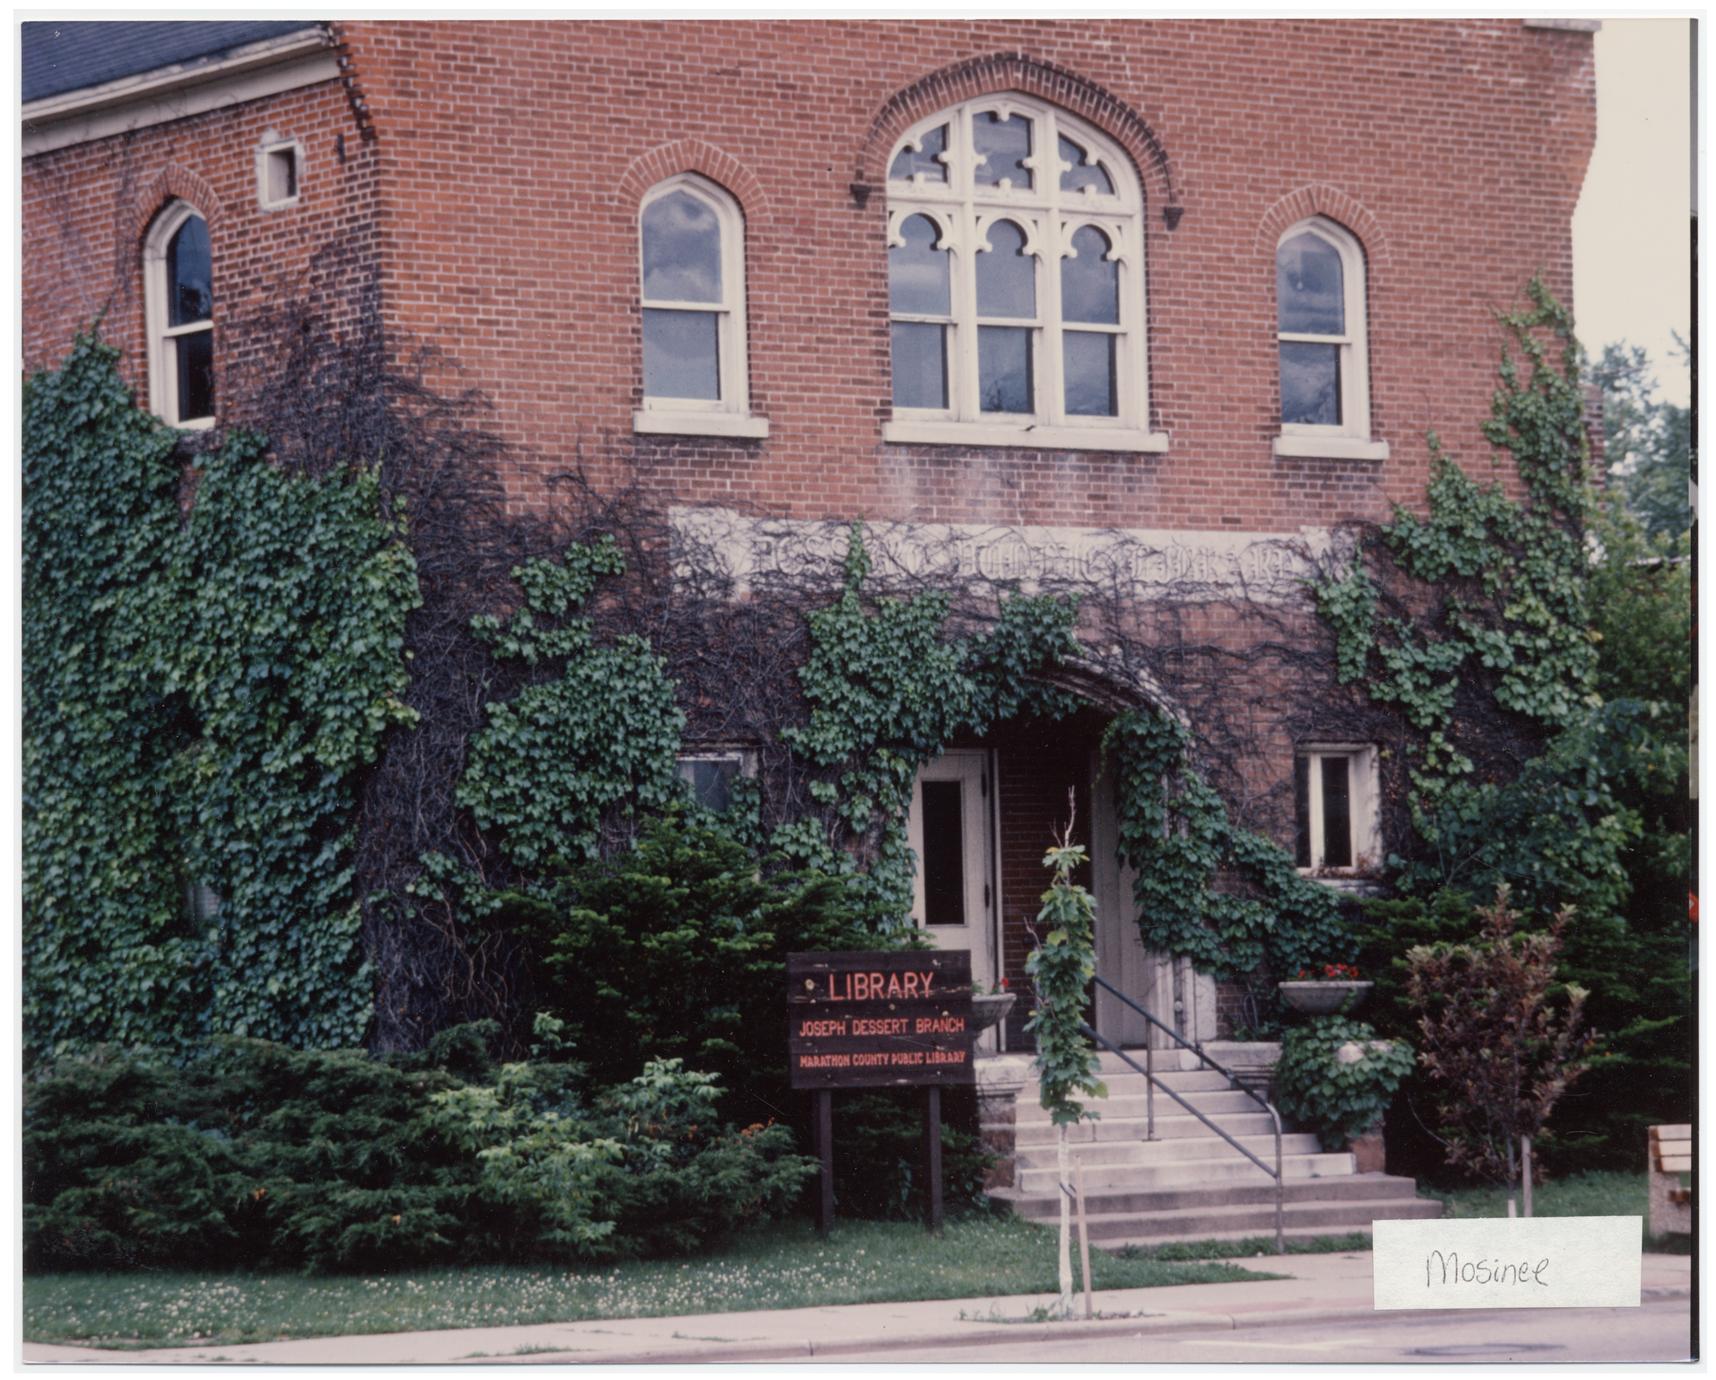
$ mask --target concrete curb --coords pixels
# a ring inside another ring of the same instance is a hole
[[[956,1318],[933,1331],[921,1329],[905,1334],[836,1339],[821,1344],[815,1340],[738,1342],[698,1347],[666,1347],[643,1342],[633,1349],[570,1348],[517,1355],[475,1355],[433,1361],[437,1365],[598,1364],[602,1365],[743,1363],[820,1359],[898,1351],[995,1347],[1021,1343],[1132,1335],[1157,1335],[1248,1330],[1284,1324],[1331,1324],[1373,1322],[1406,1315],[1348,1303],[1333,1307],[1309,1308],[1287,1306],[1235,1313],[1218,1310],[1161,1312],[1088,1320],[996,1322],[974,1320],[968,1332]],[[166,1362],[137,1352],[116,1351],[107,1356],[24,1356],[25,1364],[199,1364],[184,1358]],[[1661,1285],[1641,1289],[1641,1303],[1693,1297],[1691,1286]],[[1462,1310],[1469,1316],[1502,1317],[1518,1313],[1517,1309]],[[53,1349],[50,1344],[25,1344],[24,1348]]]
[[[745,1363],[826,1358],[879,1352],[941,1348],[952,1349],[1065,1339],[1137,1334],[1165,1334],[1211,1331],[1241,1331],[1284,1323],[1309,1324],[1373,1321],[1398,1314],[1351,1306],[1317,1310],[1282,1309],[1249,1314],[1197,1313],[1149,1314],[1126,1318],[992,1324],[970,1333],[946,1333],[833,1341],[820,1345],[813,1341],[746,1346],[739,1344],[695,1350],[648,1350],[592,1357],[585,1352],[538,1353],[524,1356],[480,1358],[483,1364],[566,1364],[577,1360],[589,1364],[670,1364]],[[1691,1288],[1655,1287],[1641,1290],[1641,1302],[1693,1297]],[[1460,1310],[1467,1316],[1501,1317],[1518,1313],[1517,1309]]]

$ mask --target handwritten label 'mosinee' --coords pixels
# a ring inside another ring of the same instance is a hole
[[[930,996],[935,974],[931,971],[907,971],[898,973],[867,972],[831,973],[827,975],[827,1001],[902,1000],[926,999]]]
[[[1461,1283],[1487,1285],[1521,1284],[1534,1283],[1541,1287],[1548,1287],[1548,1282],[1542,1278],[1550,1263],[1547,1258],[1538,1260],[1534,1265],[1528,1260],[1510,1262],[1466,1259],[1463,1263],[1457,1251],[1445,1254],[1440,1250],[1431,1250],[1425,1259],[1425,1281],[1427,1289],[1436,1284]]]
[[[1640,1307],[1642,1295],[1642,1222],[1638,1216],[1375,1220],[1372,1225],[1373,1302],[1378,1310]]]

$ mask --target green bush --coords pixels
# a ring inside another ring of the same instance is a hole
[[[354,1051],[304,1052],[261,1041],[230,1041],[187,1068],[108,1050],[62,1062],[27,1084],[24,1110],[25,1258],[30,1268],[233,1266],[327,1270],[499,1261],[595,1259],[688,1250],[721,1233],[785,1209],[815,1164],[792,1154],[791,1134],[779,1126],[736,1130],[720,1121],[714,1078],[653,1062],[632,1082],[588,1096],[577,1065],[543,1062],[492,1067],[483,1048],[483,1029],[468,1027],[442,1035],[424,1055],[385,1060]]]
[[[563,870],[536,893],[503,893],[491,920],[523,942],[528,981],[527,1007],[550,1015],[594,1084],[608,1086],[637,1076],[647,1061],[681,1058],[690,1067],[722,1076],[734,1116],[761,1121],[777,1115],[786,1095],[785,958],[787,952],[896,947],[902,940],[874,935],[854,916],[840,880],[762,863],[719,822],[703,814],[670,814],[648,822],[634,849]]]
[[[737,838],[739,822],[693,812],[652,819],[631,851],[564,870],[540,894],[508,893],[500,896],[492,920],[524,943],[530,1004],[548,1017],[597,1085],[607,1085],[638,1077],[648,1061],[672,1059],[720,1077],[734,1121],[796,1126],[800,1144],[811,1145],[808,1098],[790,1090],[784,1044],[785,957],[789,952],[895,948],[915,940],[911,933],[876,934],[862,919],[863,902],[846,880],[759,858]],[[886,1217],[917,1211],[923,1122],[916,1101],[893,1093],[855,1094],[835,1099],[842,1153],[836,1156],[836,1190],[841,1212]],[[945,1201],[954,1209],[978,1205],[988,1160],[975,1138],[975,1100],[954,1095],[947,1100],[944,1136]]]
[[[1280,1108],[1291,1117],[1315,1130],[1325,1150],[1337,1150],[1380,1122],[1397,1088],[1415,1066],[1412,1048],[1401,1040],[1381,1041],[1370,1025],[1337,1017],[1322,1017],[1287,1032],[1282,1043],[1282,1055],[1275,1071],[1275,1090]]]

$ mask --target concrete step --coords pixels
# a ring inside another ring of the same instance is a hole
[[[1068,1128],[1068,1140],[1071,1145],[1105,1141],[1146,1141],[1149,1124],[1145,1117],[1105,1117],[1098,1120],[1082,1122]],[[1248,1109],[1240,1111],[1214,1111],[1208,1114],[1214,1123],[1231,1133],[1272,1134],[1274,1124],[1267,1113]],[[1203,1122],[1188,1114],[1178,1113],[1171,1117],[1158,1115],[1155,1122],[1155,1138],[1159,1140],[1194,1138],[1215,1134]],[[1055,1130],[1052,1123],[1033,1123],[1015,1127],[1016,1142],[1020,1147],[1035,1147],[1055,1144]]]
[[[1189,1117],[1187,1105],[1207,1115],[1217,1112],[1261,1112],[1258,1102],[1241,1091],[1224,1089],[1182,1093],[1185,1105],[1159,1090],[1154,1097],[1155,1110],[1158,1120],[1171,1116]],[[1149,1105],[1143,1086],[1133,1091],[1117,1092],[1111,1088],[1109,1097],[1090,1100],[1086,1105],[1099,1114],[1097,1120],[1140,1119],[1147,1117]],[[1016,1122],[1020,1126],[1052,1125],[1048,1111],[1040,1105],[1033,1089],[1029,1094],[1021,1093],[1016,1104]]]
[[[1172,1087],[1176,1092],[1202,1091],[1226,1089],[1231,1085],[1223,1075],[1212,1070],[1166,1068],[1158,1064],[1155,1074],[1160,1086]],[[1141,1090],[1146,1076],[1123,1065],[1104,1065],[1097,1076],[1112,1090],[1132,1085]],[[1022,1104],[1028,1094],[1032,1100],[1036,1100],[1038,1083],[1034,1077],[1026,1081],[1026,1091],[1019,1095]]]
[[[1086,1214],[1091,1241],[1108,1247],[1136,1241],[1142,1236],[1181,1240],[1273,1234],[1274,1204],[1252,1205],[1183,1210],[1162,1214]],[[1335,1200],[1295,1202],[1283,1205],[1284,1228],[1315,1235],[1339,1235],[1362,1229],[1368,1231],[1375,1220],[1421,1219],[1441,1217],[1442,1203],[1411,1197],[1350,1202]]]
[[[1175,1188],[1091,1190],[1087,1181],[1086,1213],[1145,1214],[1274,1203],[1274,1184],[1271,1178],[1260,1175],[1255,1183],[1195,1184]],[[1287,1178],[1283,1186],[1286,1202],[1328,1201],[1363,1202],[1413,1199],[1415,1184],[1412,1179],[1377,1173],[1352,1174],[1329,1178]],[[1052,1185],[1045,1193],[1026,1193],[1017,1189],[996,1190],[991,1196],[1008,1203],[1018,1215],[1032,1219],[1054,1219],[1059,1211],[1059,1195]]]
[[[1144,1191],[1202,1185],[1260,1182],[1272,1185],[1273,1177],[1240,1155],[1227,1158],[1206,1158],[1096,1166],[1083,1171],[1086,1193],[1120,1190]],[[1352,1175],[1355,1163],[1351,1152],[1295,1155],[1284,1160],[1283,1173],[1286,1178],[1326,1178]],[[1057,1171],[1054,1167],[1018,1169],[1018,1187],[1028,1194],[1050,1192],[1058,1182]]]
[[[1198,1068],[1195,1055],[1176,1049],[1157,1049],[1151,1062],[1143,1048],[1124,1050],[1125,1054],[1140,1067],[1152,1066],[1158,1074],[1169,1073],[1173,1075],[1208,1074],[1210,1070]],[[1098,1049],[1099,1067],[1105,1074],[1130,1071],[1130,1064],[1113,1050]],[[1212,1050],[1212,1056],[1219,1058],[1219,1054]]]
[[[1069,1145],[1069,1152],[1088,1165],[1126,1163],[1144,1165],[1228,1157],[1239,1153],[1231,1143],[1211,1133],[1200,1137],[1186,1137],[1150,1142],[1139,1140],[1086,1142]],[[1320,1145],[1314,1133],[1285,1133],[1280,1140],[1284,1158],[1318,1154]],[[1020,1148],[1017,1153],[1018,1162],[1036,1167],[1054,1167],[1057,1149],[1052,1142]],[[1239,1146],[1271,1164],[1275,1151],[1275,1137],[1272,1133],[1235,1136]]]
[[[1091,1242],[1110,1252],[1126,1246],[1161,1246],[1172,1241],[1239,1241],[1250,1236],[1275,1237],[1275,1206],[1261,1207],[1221,1208],[1181,1214],[1121,1215],[1099,1219],[1086,1213]],[[1441,1218],[1441,1203],[1430,1198],[1379,1198],[1368,1203],[1287,1203],[1282,1211],[1282,1235],[1305,1240],[1314,1236],[1344,1236],[1350,1232],[1369,1232],[1374,1223]]]
[[[1176,1134],[1160,1135],[1154,1142],[1138,1138],[1069,1141],[1068,1154],[1086,1167],[1096,1164],[1145,1163],[1235,1154],[1233,1146],[1208,1128],[1187,1118],[1189,1125]],[[1241,1144],[1272,1163],[1274,1136],[1268,1117],[1218,1117],[1217,1124]],[[1016,1148],[1016,1162],[1029,1167],[1054,1167],[1058,1151],[1052,1136],[1031,1139],[1021,1136]],[[1291,1133],[1283,1135],[1283,1155],[1315,1152],[1318,1148],[1314,1139]]]

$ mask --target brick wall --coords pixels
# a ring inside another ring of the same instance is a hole
[[[1340,513],[1374,517],[1422,491],[1424,431],[1436,427],[1469,462],[1477,462],[1498,340],[1492,318],[1538,270],[1564,298],[1570,294],[1570,219],[1594,131],[1590,35],[1525,29],[1517,22],[1011,22],[349,24],[344,30],[383,145],[384,269],[391,321],[452,347],[469,380],[494,393],[507,432],[528,451],[515,480],[521,502],[538,503],[546,475],[578,462],[605,476],[632,468],[687,499],[763,503],[800,515],[882,514],[952,520],[1278,529]],[[1057,96],[1123,142],[1140,162],[1145,187],[1153,419],[1173,437],[1165,457],[884,446],[878,430],[890,407],[883,194],[855,196],[853,183],[875,184],[893,135],[912,119],[977,90],[1013,86]],[[636,219],[638,197],[659,175],[700,170],[733,190],[747,215],[751,400],[773,429],[765,442],[631,437],[640,373]],[[1373,429],[1395,447],[1389,463],[1272,460],[1276,399],[1272,253],[1279,228],[1316,209],[1345,219],[1369,255]],[[1184,215],[1171,232],[1159,212],[1171,201]],[[1000,53],[1026,54],[1030,62],[973,62]]]
[[[1475,474],[1491,474],[1482,437],[1500,338],[1493,319],[1538,271],[1565,301],[1571,297],[1571,218],[1596,130],[1590,34],[1527,29],[1518,21],[1026,21],[354,22],[336,25],[352,77],[25,160],[23,334],[26,367],[47,367],[97,314],[142,382],[139,246],[146,223],[175,194],[208,214],[215,259],[217,358],[224,372],[274,348],[250,323],[264,306],[298,296],[339,329],[374,304],[397,351],[428,343],[445,352],[445,382],[486,391],[511,452],[505,479],[520,511],[547,509],[551,477],[580,466],[605,489],[636,479],[660,498],[760,507],[781,514],[1015,524],[1292,531],[1420,502],[1426,473],[1423,433],[1433,427]],[[901,130],[966,96],[1011,88],[1064,105],[1108,134],[1134,158],[1144,190],[1152,425],[1171,436],[1165,455],[890,445],[879,438],[890,408],[884,164]],[[637,221],[639,199],[659,179],[690,170],[722,183],[745,212],[750,404],[772,427],[762,441],[633,436],[631,414],[642,400]],[[1393,446],[1387,462],[1273,459],[1278,400],[1273,253],[1280,230],[1312,212],[1340,219],[1365,244],[1373,433]],[[1279,702],[1266,664],[1206,693],[1242,723],[1228,794],[1286,838],[1288,763],[1317,706]],[[1041,888],[1042,821],[1061,817],[1067,773],[1083,777],[1083,754],[1024,745],[1002,773],[1002,806],[1032,817],[1001,865],[1009,909],[1030,908]],[[302,200],[294,209],[264,213],[256,203],[254,153],[266,132],[304,141]],[[1243,648],[1263,635],[1231,609],[1215,607],[1165,617],[1151,635]]]
[[[359,265],[380,275],[390,327],[445,349],[464,383],[485,389],[519,455],[511,481],[520,504],[540,505],[547,476],[578,464],[609,481],[634,473],[684,499],[758,503],[804,516],[869,514],[946,520],[1279,530],[1336,516],[1378,516],[1422,490],[1424,431],[1438,428],[1462,457],[1484,469],[1480,435],[1498,341],[1492,317],[1535,271],[1570,296],[1570,218],[1595,130],[1590,36],[1499,21],[1006,21],[352,23],[339,26],[377,141],[363,141],[347,94],[334,82],[26,160],[24,359],[40,368],[108,302],[107,333],[134,354],[141,334],[136,252],[139,228],[171,193],[207,200],[215,249],[220,359],[229,364],[248,344],[234,325],[248,305],[306,287],[337,303]],[[890,407],[882,166],[896,134],[913,120],[968,94],[1011,87],[1059,101],[1108,131],[1139,163],[1145,192],[1152,422],[1172,436],[1166,456],[882,445],[878,433]],[[773,428],[765,442],[632,436],[630,417],[641,396],[636,221],[638,197],[662,175],[699,170],[732,190],[747,216],[751,401]],[[1313,211],[1338,217],[1363,238],[1368,257],[1373,431],[1395,448],[1388,463],[1272,459],[1277,401],[1272,252],[1280,228]],[[253,155],[264,128],[306,140],[304,203],[285,213],[256,208]]]

